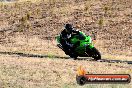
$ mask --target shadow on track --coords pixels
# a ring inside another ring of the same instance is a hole
[[[70,59],[70,57],[64,57],[53,55],[52,56],[48,55],[44,55],[32,54],[28,54],[17,52],[0,52],[0,54],[4,54],[7,55],[5,54],[10,55],[18,55],[24,57],[31,57],[44,58],[55,58],[66,59]],[[118,60],[112,60],[102,59],[97,61],[98,62],[102,62],[115,63],[123,63],[132,64],[132,61],[128,61]],[[94,61],[96,61],[90,58],[84,58],[86,59],[82,58],[78,58],[77,60],[83,60]]]
[[[101,62],[114,63],[121,63],[132,64],[132,61],[120,60],[112,60],[104,59],[100,59],[102,60],[98,60],[97,62]],[[92,61],[96,61],[92,58],[88,57],[89,58],[79,58],[76,60],[83,60]]]
[[[112,60],[104,59],[100,59],[102,60],[98,60],[97,62],[101,62],[114,63],[121,63],[132,64],[132,61],[120,60]],[[94,59],[90,59],[87,61],[96,61]],[[78,59],[81,60],[85,60],[83,59]]]
[[[103,62],[114,63],[123,63],[132,64],[132,61],[128,61],[124,60],[126,61],[122,60],[112,60],[102,59],[100,60],[99,61],[99,62]]]
[[[31,57],[44,58],[57,58],[66,59],[70,59],[70,57],[62,57],[54,55],[45,55],[33,54],[29,54],[18,52],[0,52],[0,54],[11,55],[18,55],[24,57]]]

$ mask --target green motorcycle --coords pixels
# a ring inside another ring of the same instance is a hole
[[[82,32],[79,33],[83,36],[83,38],[81,37],[79,36],[81,35],[73,34],[69,40],[70,40],[71,44],[74,44],[72,45],[77,44],[78,44],[73,53],[75,54],[69,53],[68,55],[73,58],[76,59],[77,59],[78,55],[80,57],[91,57],[95,59],[93,60],[97,60],[101,59],[101,55],[99,51],[96,49],[92,43],[91,37],[89,36],[87,36]],[[60,36],[59,34],[56,38],[58,44],[56,45],[63,50],[64,52],[64,50],[61,44],[60,43]]]

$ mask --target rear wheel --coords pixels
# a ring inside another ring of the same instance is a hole
[[[75,61],[76,60],[78,56],[79,55],[77,55],[74,53],[70,53],[69,57],[70,56],[72,59],[73,57]]]
[[[69,55],[69,53],[66,49],[65,51],[61,44],[57,44],[58,47],[64,51],[66,55]]]
[[[92,56],[95,60],[100,60],[101,58],[101,53],[94,47],[93,46],[92,51],[93,51]]]
[[[70,50],[64,50],[61,44],[57,44],[58,47],[64,51],[66,55],[69,55],[72,59],[73,57],[75,61],[76,60],[78,56],[77,54],[70,52]]]

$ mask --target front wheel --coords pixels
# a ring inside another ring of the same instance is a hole
[[[101,58],[101,53],[94,47],[93,46],[92,51],[93,51],[92,56],[95,60],[100,60]]]

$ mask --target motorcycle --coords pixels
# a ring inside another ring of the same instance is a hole
[[[70,40],[71,44],[73,44],[73,45],[77,43],[78,43],[77,47],[75,48],[73,53],[69,53],[68,55],[72,58],[74,58],[75,61],[77,58],[78,57],[91,57],[95,59],[93,60],[97,60],[101,59],[101,54],[98,50],[98,49],[95,48],[92,42],[91,37],[86,35],[82,32],[79,33],[83,36],[83,38],[81,37],[79,36],[81,35],[73,34],[69,40]],[[60,43],[60,35],[58,35],[57,37],[56,35],[56,40],[58,44],[57,45],[58,47],[64,51],[64,50],[61,44]]]

